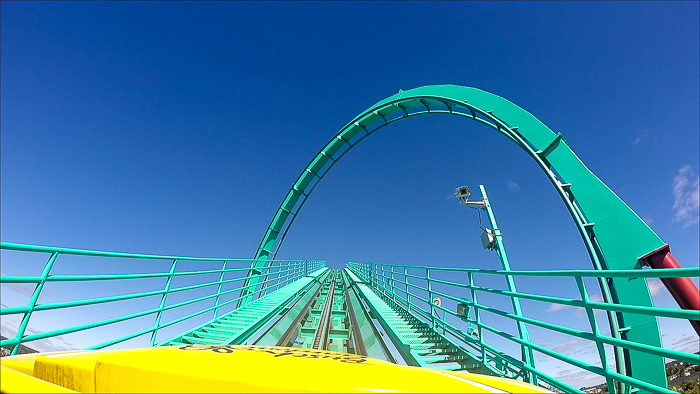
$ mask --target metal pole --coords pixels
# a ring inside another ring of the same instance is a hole
[[[479,185],[479,188],[483,203],[483,208],[487,215],[492,232],[496,243],[495,248],[497,254],[501,262],[504,271],[511,271],[505,249],[501,232],[497,226],[494,213],[487,196],[485,189],[483,185]],[[521,345],[523,361],[529,366],[534,368],[534,356],[531,348]],[[526,326],[522,321],[518,321],[517,326],[520,338],[529,343],[530,341]],[[523,316],[518,297],[511,297],[512,304],[515,315],[519,317]],[[505,275],[509,292],[517,293],[516,287],[512,275]],[[527,378],[531,384],[536,384],[534,376],[528,373]]]
[[[176,266],[178,260],[176,258],[172,263],[168,278],[165,285],[164,290],[154,324],[154,330],[152,331],[151,338],[149,344],[150,348],[154,346],[158,330],[160,326],[160,322],[166,300],[170,287],[174,272],[175,272]]]
[[[58,252],[53,252],[45,266],[41,275],[41,279],[35,288],[29,301],[28,310],[25,314],[18,328],[15,339],[19,342],[12,348],[11,355],[16,355],[20,347],[26,329],[41,292],[58,255]]]
[[[690,278],[686,277],[680,277],[676,278],[659,278],[680,307],[680,308],[690,310],[700,310],[700,294],[697,288]],[[653,269],[682,268],[671,254],[669,245],[665,245],[660,248],[645,256],[640,259],[645,262]],[[699,336],[700,336],[700,320],[688,320]]]
[[[212,320],[216,319],[219,305],[221,290],[226,268],[226,261],[223,262],[223,263],[217,288],[217,295],[215,301],[215,308],[214,308]]]

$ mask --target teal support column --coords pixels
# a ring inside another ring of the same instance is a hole
[[[479,190],[482,197],[484,211],[486,212],[494,239],[495,244],[494,248],[501,262],[504,271],[511,271],[504,245],[502,234],[497,225],[494,213],[483,185],[479,185]],[[521,346],[522,352],[522,361],[534,369],[534,356],[531,348]],[[526,326],[522,321],[518,320],[517,325],[519,336],[522,340],[529,343],[530,341]],[[511,297],[512,305],[515,315],[519,317],[523,316],[522,311],[518,297]],[[507,283],[508,291],[515,293],[517,292],[513,277],[506,274],[505,277]],[[524,380],[536,385],[535,376],[526,372],[522,372],[528,376],[523,376]]]

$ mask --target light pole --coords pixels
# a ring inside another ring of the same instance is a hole
[[[484,249],[495,250],[501,262],[503,271],[511,271],[504,246],[502,234],[497,226],[494,213],[483,185],[479,185],[479,190],[482,197],[480,201],[469,201],[470,192],[467,186],[458,187],[455,192],[455,197],[459,200],[459,204],[483,209],[486,212],[490,228],[485,229],[481,236],[481,241]],[[531,348],[521,345],[523,362],[534,369],[534,356]],[[517,324],[518,331],[521,340],[530,343],[529,336],[525,324],[518,319]],[[518,317],[523,317],[522,312],[518,297],[511,296],[511,298],[514,314]],[[505,276],[509,293],[517,293],[516,287],[512,276],[507,274]],[[532,384],[536,384],[534,376],[528,373],[527,375],[523,374]]]

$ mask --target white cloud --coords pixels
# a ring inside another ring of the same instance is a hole
[[[634,146],[641,144],[640,143],[644,142],[649,139],[650,135],[650,134],[649,130],[641,130],[643,131],[638,134],[637,134],[632,142],[633,147]],[[651,135],[653,141],[656,141],[657,139],[656,135]]]
[[[603,298],[602,295],[598,294],[595,294],[589,297],[589,301],[594,302],[603,302]]]
[[[596,386],[605,382],[604,378],[599,375],[583,370],[567,370],[557,374],[554,377],[576,387],[583,388],[587,388],[591,387]]]
[[[694,335],[685,334],[679,339],[673,341],[669,347],[670,349],[684,352],[693,353],[697,352],[700,347],[700,338]]]
[[[507,190],[512,193],[516,192],[520,190],[519,184],[513,181],[507,181]]]
[[[60,335],[52,337],[23,343],[23,345],[40,352],[50,352],[72,350],[79,349]],[[21,317],[18,315],[5,315],[0,326],[0,334],[7,338],[14,338],[17,333],[16,327],[20,325]],[[25,332],[27,334],[37,334],[43,332],[30,327],[26,327]]]
[[[551,304],[548,310],[549,312],[553,312],[569,308],[572,306],[561,304]]]
[[[20,294],[22,294],[30,297],[33,295],[34,289],[30,288],[29,285],[20,283],[4,283],[0,286],[6,287]]]
[[[694,173],[690,165],[685,165],[679,170],[678,174],[674,177],[673,184],[673,194],[674,198],[673,213],[673,221],[681,223],[683,228],[690,226],[699,222],[700,198],[700,180],[697,174]]]
[[[571,308],[575,308],[575,314],[577,317],[586,318],[587,316],[584,308],[580,307],[574,307],[569,305],[561,304],[556,304],[552,303],[547,311],[550,312],[555,312],[566,309]],[[603,297],[599,294],[594,294],[589,297],[589,302],[603,302]],[[593,309],[594,313],[597,314],[605,313],[604,310],[597,309]]]
[[[649,289],[650,295],[653,296],[657,294],[664,286],[662,282],[659,279],[655,278],[648,278],[647,280],[647,284]]]
[[[552,351],[569,355],[570,354],[569,350],[579,347],[583,345],[589,345],[592,343],[590,340],[579,338],[560,345],[552,349]]]

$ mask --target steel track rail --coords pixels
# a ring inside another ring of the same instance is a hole
[[[327,340],[329,331],[329,327],[331,319],[331,314],[334,297],[335,285],[336,278],[334,274],[331,282],[327,296],[321,316],[321,318],[314,337],[312,349],[318,349],[322,346],[324,350],[327,348]]]
[[[276,344],[276,346],[287,346],[293,334],[296,330],[297,326],[304,317],[308,311],[311,307],[323,288],[323,283],[325,280],[320,283],[319,288],[315,292],[308,302],[298,314],[296,318],[292,321],[287,329],[283,335],[280,339]]]
[[[349,289],[345,280],[343,280],[343,285],[345,298],[347,309],[347,314],[350,320],[352,328],[353,340],[355,347],[356,354],[367,356],[367,352],[360,330],[359,326],[352,304],[351,300],[349,296]]]

